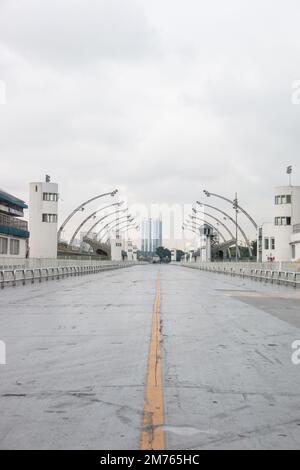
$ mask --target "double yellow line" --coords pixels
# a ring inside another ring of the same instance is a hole
[[[160,271],[157,276],[156,293],[153,311],[152,322],[152,330],[147,372],[143,425],[140,448],[143,450],[163,450],[165,446],[164,433],[163,429],[164,421],[164,401],[163,386],[162,367],[161,344],[161,330],[160,317],[161,299],[160,276]]]

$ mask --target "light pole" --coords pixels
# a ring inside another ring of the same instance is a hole
[[[212,196],[220,198],[233,205],[234,204],[234,200],[230,200],[230,199],[218,194],[210,192],[206,190],[203,190],[204,194],[208,197],[210,197]],[[238,209],[248,218],[255,228],[256,231],[258,227],[258,226],[256,222],[254,220],[245,209],[244,209],[239,205],[237,205],[237,209]]]
[[[117,206],[121,206],[124,202],[125,201],[120,201],[120,202],[108,205],[104,207],[99,209],[91,214],[78,226],[73,235],[71,239],[69,244],[72,245],[77,235],[80,230],[90,219],[95,217],[96,214],[111,207]],[[105,217],[97,221],[96,225],[102,221]],[[110,214],[110,215],[115,213],[120,211],[117,211]],[[90,233],[91,229],[90,229],[88,233]]]
[[[66,225],[75,214],[79,211],[83,211],[85,206],[90,203],[94,201],[103,197],[108,196],[114,197],[117,194],[118,190],[116,189],[111,192],[104,193],[91,198],[84,202],[70,213],[63,223],[60,227],[58,231],[57,237],[59,243],[62,232]]]
[[[235,195],[235,198],[233,202],[233,208],[235,211],[236,230],[236,254],[235,252],[236,258],[236,263],[238,260],[238,229],[237,231],[238,223],[238,201],[237,192]]]
[[[215,210],[221,213],[222,214],[236,226],[241,233],[244,239],[247,246],[249,252],[249,256],[252,257],[252,250],[251,245],[245,233],[241,227],[240,226],[229,214],[214,206],[197,201],[197,204],[201,206],[207,207]]]

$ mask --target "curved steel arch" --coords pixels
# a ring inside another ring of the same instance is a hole
[[[232,239],[236,238],[235,237],[231,231],[220,219],[216,217],[211,214],[207,213],[205,213],[205,216],[209,216],[210,217],[218,223],[225,229]],[[194,208],[193,207],[193,212],[196,213],[203,214],[203,212],[199,211]]]
[[[108,222],[105,226],[101,227],[100,231],[97,234],[96,238],[100,237],[101,240],[100,234],[107,228],[107,227],[115,222],[115,220],[111,220],[113,221]],[[130,218],[132,217],[129,215],[125,215],[127,216],[120,217],[117,222],[118,224],[119,222],[119,221],[125,218],[129,219]]]
[[[222,226],[223,224],[225,229],[226,228],[228,232],[231,237],[231,239],[235,240],[235,238],[231,231],[220,221],[219,222]],[[241,258],[241,255],[239,247],[237,249],[238,257]],[[225,243],[227,240],[222,235],[220,231],[219,233]],[[197,217],[194,218],[204,221],[204,219]],[[230,257],[231,257],[231,253],[228,247],[228,252]],[[214,227],[216,231],[218,229]],[[207,223],[206,220],[205,223]],[[207,215],[209,214],[204,214]],[[214,218],[213,215],[212,217]],[[216,220],[218,220],[217,218]]]
[[[102,218],[97,220],[95,224],[91,226],[86,235],[88,237],[90,233],[94,230],[96,226],[100,223],[106,218],[112,215],[119,213],[125,212],[129,209],[127,208],[123,209],[119,210],[121,211],[117,211],[111,212],[112,213],[106,215],[106,216]],[[111,222],[113,222],[112,220]]]
[[[112,215],[118,214],[123,212],[127,212],[128,208],[126,207],[125,209],[121,209],[118,211],[111,212],[104,217],[103,217],[96,222],[89,230],[86,235],[88,237],[89,235],[94,229],[101,222],[105,219],[106,219]],[[111,220],[110,223],[114,222],[114,220]]]
[[[129,224],[126,226],[121,228],[120,233],[124,233],[129,229],[133,229],[137,231],[139,230],[139,227],[133,224]],[[108,240],[107,238],[106,242]]]
[[[116,206],[120,206],[125,202],[123,201],[115,203],[106,206],[95,211],[91,214],[78,226],[73,235],[69,243],[71,245],[72,245],[78,233],[83,226],[92,218],[98,213],[111,207]],[[102,219],[101,219],[94,225],[97,225]],[[86,236],[90,233],[91,229],[90,229]],[[112,213],[120,212],[121,211],[116,211]]]
[[[212,196],[217,197],[226,201],[233,205],[235,202],[235,201],[221,195],[214,193],[212,193],[206,190],[203,190],[204,194],[208,197]],[[237,204],[236,206],[251,222],[257,231],[258,226],[257,224],[247,211]]]
[[[104,235],[103,239],[105,238],[107,240],[109,239],[108,234],[109,236],[109,232],[113,230],[118,226],[120,227],[121,226],[129,222],[131,222],[134,220],[132,219],[127,220],[129,221],[125,220],[123,222],[119,223],[119,222],[114,226],[109,228]],[[124,228],[123,226],[122,228]]]
[[[83,210],[84,207],[88,204],[98,199],[109,195],[113,197],[115,196],[115,195],[118,191],[117,189],[113,190],[113,191],[101,194],[89,199],[83,203],[71,212],[60,227],[57,234],[58,241],[60,241],[61,234],[64,228],[69,221],[78,211]]]
[[[195,218],[200,220],[205,224],[206,224],[215,230],[224,242],[226,242],[226,240],[223,234],[212,224],[211,224],[204,219],[203,219],[199,217],[197,218]],[[197,224],[197,226],[200,226],[200,224]],[[196,222],[195,223],[196,225]],[[202,224],[201,225],[202,227]]]
[[[221,213],[229,219],[239,230],[243,237],[248,248],[250,258],[251,256],[252,258],[252,249],[249,241],[245,233],[241,227],[240,226],[229,214],[214,206],[205,203],[199,202],[201,201],[196,201],[198,205],[211,208]]]

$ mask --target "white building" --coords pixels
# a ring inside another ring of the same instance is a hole
[[[23,201],[8,193],[0,189],[0,258],[26,258],[28,254],[28,243],[29,235],[27,222],[21,219],[24,215],[24,209],[27,209],[27,205]]]
[[[59,197],[58,192],[58,184],[50,182],[48,176],[45,182],[38,182],[30,183],[29,223],[30,231],[30,258],[57,258],[57,235],[58,213],[58,201]]]
[[[259,228],[258,239],[258,261],[262,262],[271,261],[296,261],[300,259],[300,186],[293,186],[281,186],[275,188],[273,212],[273,218],[272,222],[265,223]]]

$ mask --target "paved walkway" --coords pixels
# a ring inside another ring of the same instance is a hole
[[[29,286],[6,289],[0,293],[0,339],[7,343],[7,365],[0,367],[0,449],[35,449],[138,449],[152,424],[167,449],[238,448],[300,448],[300,367],[292,364],[292,342],[300,338],[300,292],[287,287],[267,286],[255,282],[173,266],[149,265]],[[151,389],[151,351],[158,348],[162,363],[160,389],[156,396]],[[150,422],[152,399],[158,401],[160,423]]]

